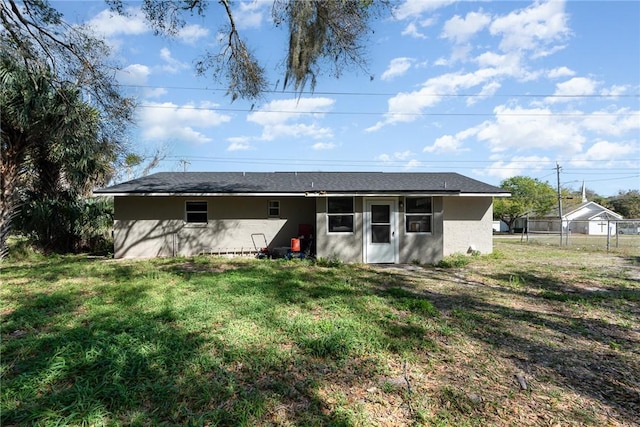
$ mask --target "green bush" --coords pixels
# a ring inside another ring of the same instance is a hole
[[[72,253],[87,252],[105,254],[113,251],[111,232],[113,220],[113,201],[103,199],[85,199],[77,197],[68,192],[63,192],[51,198],[39,198],[28,192],[21,213],[15,225],[15,232],[19,233],[27,238],[30,244],[44,252],[51,253]]]

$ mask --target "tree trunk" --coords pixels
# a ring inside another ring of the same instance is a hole
[[[0,157],[0,261],[6,256],[8,251],[7,240],[12,228],[12,223],[19,210],[17,189],[20,178],[21,172],[20,166],[23,162],[25,153],[24,148],[26,145],[25,141],[26,137],[21,132],[10,129],[2,129],[2,151]]]

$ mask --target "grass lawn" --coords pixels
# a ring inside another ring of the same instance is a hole
[[[454,256],[446,261],[455,267],[323,265],[299,261],[231,260],[204,257],[130,261],[59,257],[4,262],[1,267],[1,425],[390,425],[478,426],[493,425],[638,425],[640,410],[640,254],[578,251],[505,241],[497,243],[494,255],[471,257],[467,266]]]

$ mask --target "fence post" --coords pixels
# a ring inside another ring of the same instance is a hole
[[[611,251],[610,250],[610,221],[611,220],[607,219],[607,252]]]

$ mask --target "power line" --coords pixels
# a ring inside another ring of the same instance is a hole
[[[625,180],[635,178],[640,178],[640,174],[636,175],[632,175],[623,177],[610,178],[606,179],[599,179],[593,180],[589,179],[587,183],[595,182],[614,181],[621,180]],[[574,180],[572,181],[568,181],[562,184],[578,183],[583,181],[581,180]]]
[[[188,110],[223,112],[258,113],[267,114],[295,114],[318,115],[353,115],[376,116],[386,115],[393,116],[444,116],[448,117],[467,116],[529,117],[581,117],[585,118],[608,117],[631,117],[636,116],[640,118],[640,112],[634,111],[611,113],[602,112],[588,113],[564,113],[560,112],[538,113],[498,113],[494,112],[480,113],[467,112],[463,113],[441,112],[391,112],[337,111],[311,111],[289,110],[257,110],[246,108],[206,107],[167,105],[157,105],[139,104],[137,108],[162,109]]]
[[[338,167],[349,167],[387,169],[403,167],[407,164],[407,160],[394,160],[390,161],[376,160],[307,159],[279,158],[231,158],[225,157],[169,156],[163,161],[177,161],[181,163],[188,159],[192,162],[206,163],[245,164],[277,166]],[[427,167],[431,169],[451,169],[450,163],[458,164],[463,163],[469,164],[469,166],[456,166],[455,169],[460,170],[473,170],[481,167],[490,170],[522,170],[522,167],[510,166],[491,166],[495,161],[435,161],[415,159],[421,163],[418,167],[424,168]],[[588,169],[587,175],[611,175],[622,174],[618,170],[635,171],[638,168],[617,168],[615,172],[593,172],[596,171],[606,171],[607,169],[598,168]],[[584,171],[572,174],[579,175],[585,175]],[[582,169],[568,169],[572,171],[579,171]],[[541,169],[530,171],[531,172],[539,172]],[[487,168],[482,164],[488,164]]]
[[[291,162],[321,162],[340,163],[361,164],[394,163],[403,164],[407,160],[398,159],[386,160],[328,159],[312,159],[279,157],[275,158],[253,157],[237,157],[239,158],[216,156],[167,156],[167,158],[186,158],[194,160],[212,160],[227,161],[234,160],[268,162],[276,161]],[[575,161],[594,163],[604,162],[608,163],[610,162],[623,163],[636,161],[640,161],[640,158],[624,159],[618,160],[592,159],[588,160],[567,158],[560,161],[569,163]],[[424,161],[430,163],[452,163],[456,164],[463,163],[495,163],[497,160],[447,160],[429,159]],[[552,164],[553,160],[542,160],[524,159],[522,160],[503,160],[506,161],[516,161],[520,163],[529,163]],[[615,170],[622,170],[619,167]],[[629,170],[636,170],[632,168]]]
[[[492,94],[491,97],[522,98],[627,98],[640,98],[640,94],[618,94],[614,95],[598,94],[542,94],[520,93],[513,93],[509,94]],[[391,93],[381,92],[359,92],[337,91],[302,91],[302,92],[282,90],[265,90],[264,93],[281,94],[300,96],[301,94],[308,95],[356,96],[397,96],[398,92]],[[173,86],[139,85],[125,84],[119,84],[120,87],[151,89],[197,90],[200,91],[227,92],[229,89],[203,87]],[[460,94],[446,93],[418,93],[414,92],[413,95],[427,97],[478,97],[487,98],[485,94],[464,93]]]

